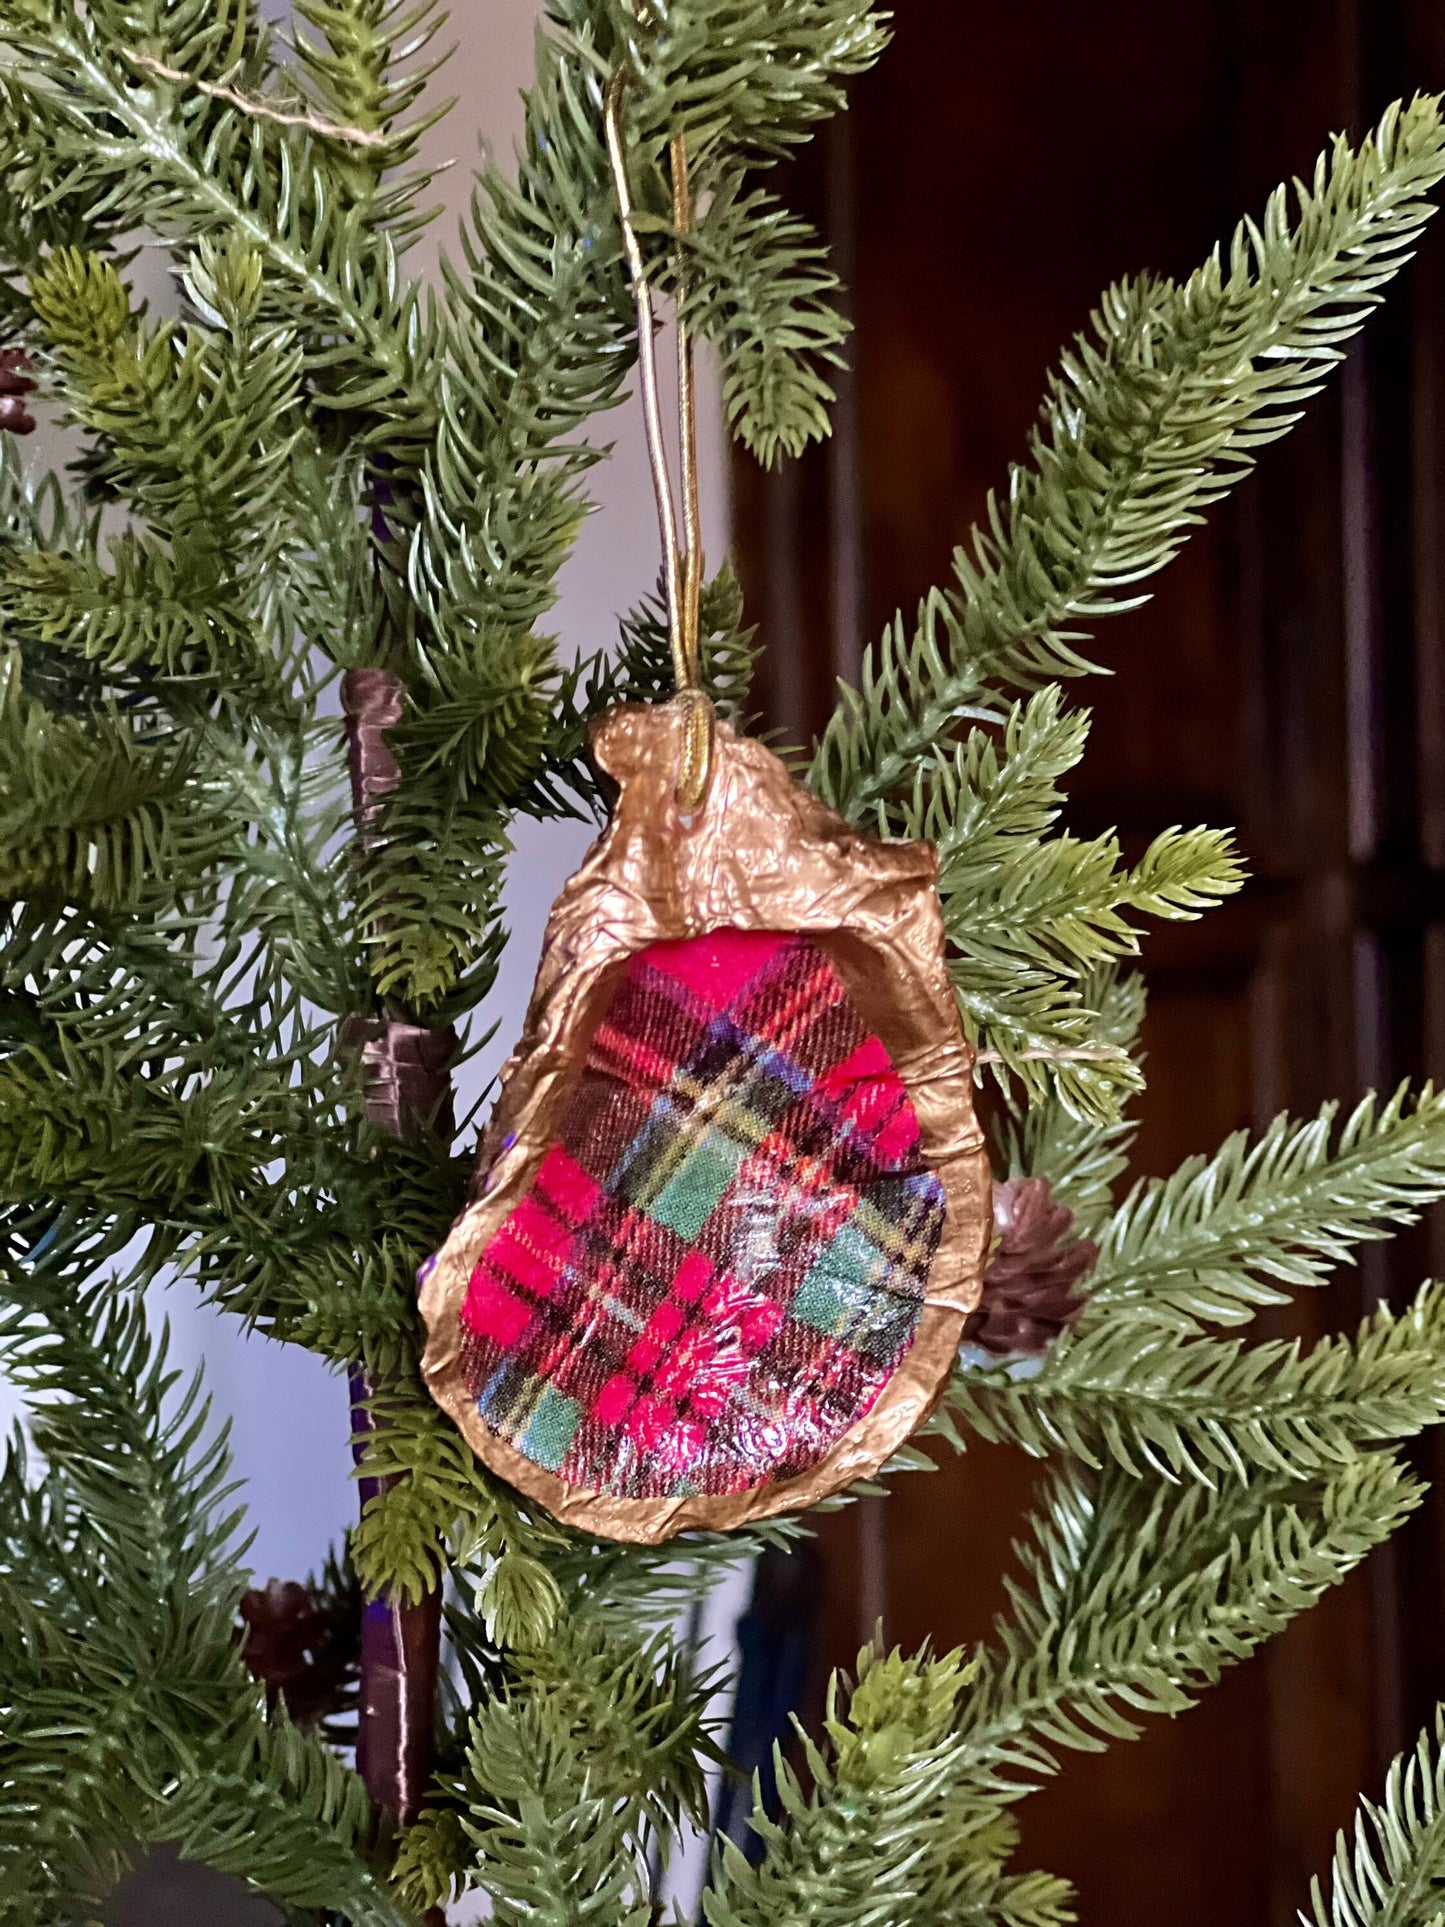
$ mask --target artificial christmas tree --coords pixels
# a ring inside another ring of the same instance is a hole
[[[717,350],[729,422],[763,461],[821,434],[842,333],[815,240],[760,181],[883,47],[883,23],[858,0],[554,0],[515,174],[484,172],[460,257],[433,298],[407,278],[405,252],[428,221],[415,151],[433,9],[374,0],[300,0],[291,40],[240,0],[0,0],[4,516],[0,560],[0,1162],[6,1367],[31,1404],[0,1485],[0,1917],[89,1920],[145,1843],[168,1842],[274,1898],[293,1919],[395,1924],[481,1888],[499,1920],[645,1921],[668,1841],[703,1806],[709,1692],[670,1637],[677,1610],[761,1544],[807,1531],[807,1514],[634,1548],[569,1529],[484,1468],[424,1389],[414,1277],[463,1205],[469,1157],[453,1146],[449,1078],[484,1014],[501,941],[496,895],[514,814],[605,816],[610,793],[586,751],[588,727],[619,703],[669,696],[669,635],[654,602],[627,621],[616,658],[561,664],[541,627],[585,503],[588,419],[622,394],[638,342],[606,117],[617,101],[641,272]],[[1013,1869],[1013,1804],[1073,1750],[1128,1736],[1140,1714],[1172,1712],[1356,1565],[1408,1513],[1418,1491],[1394,1446],[1445,1413],[1445,1301],[1438,1290],[1310,1353],[1218,1337],[1445,1193],[1445,1101],[1429,1090],[1273,1128],[1119,1199],[1138,1067],[1137,917],[1196,915],[1241,878],[1218,832],[1164,832],[1137,865],[1054,826],[1088,718],[1063,700],[1096,618],[1126,604],[1316,387],[1413,243],[1445,165],[1439,104],[1421,99],[1347,144],[1183,286],[1150,277],[1113,288],[1052,384],[1031,450],[943,589],[890,631],[799,777],[858,831],[934,844],[957,1007],[991,1087],[999,1231],[992,1282],[932,1428],[941,1439],[1006,1438],[1054,1461],[996,1640],[972,1656],[866,1652],[759,1826],[760,1858],[722,1850],[703,1905],[714,1927],[946,1918],[1047,1924],[1069,1910],[1062,1882]],[[348,1556],[311,1594],[251,1589],[222,1448],[145,1320],[144,1288],[160,1275],[351,1374],[364,1508]],[[1437,1748],[1424,1741],[1315,1904],[1321,1922],[1424,1921],[1445,1857]],[[724,719],[743,724],[754,645],[726,572],[694,593],[701,686]],[[60,479],[24,473],[19,435],[47,408],[78,430],[79,454]],[[179,314],[150,318],[127,283],[137,235],[168,251]],[[683,152],[696,214],[676,218]],[[357,1704],[356,1771],[338,1724]]]

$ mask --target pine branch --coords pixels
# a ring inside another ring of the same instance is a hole
[[[5,557],[35,549],[50,549],[86,545],[90,532],[84,518],[75,518],[72,505],[58,477],[51,471],[29,471],[13,436],[0,435],[0,556]]]
[[[700,682],[725,718],[741,729],[745,724],[747,707],[761,650],[756,628],[746,622],[741,588],[730,560],[724,562],[714,577],[702,586],[699,608]],[[592,696],[591,713],[599,714],[616,702],[654,702],[667,700],[675,690],[663,588],[659,586],[622,620],[619,648],[604,690]]]
[[[95,437],[83,460],[92,494],[125,497],[150,527],[130,528],[111,540],[108,570],[96,552],[96,529],[38,551],[28,543],[0,573],[0,603],[18,640],[37,638],[51,658],[82,657],[108,672],[93,684],[132,703],[168,701],[173,710],[196,697],[166,684],[208,673],[224,684],[243,685],[248,708],[285,706],[279,678],[296,643],[286,627],[271,641],[266,583],[282,562],[276,507],[293,469],[300,421],[300,356],[286,333],[257,323],[262,291],[261,258],[239,241],[202,242],[186,272],[191,300],[208,325],[144,325],[114,264],[71,248],[53,251],[30,279],[37,323],[63,376],[69,417]]]
[[[338,125],[370,135],[372,143],[361,154],[339,142],[330,167],[371,222],[386,226],[403,246],[428,218],[416,213],[416,201],[434,176],[413,164],[421,136],[447,112],[446,106],[416,111],[427,82],[443,64],[445,56],[424,58],[446,19],[435,0],[298,0],[293,42],[296,57],[323,114]]]
[[[506,935],[498,920],[505,859],[510,849],[500,815],[485,804],[446,799],[455,779],[449,772],[434,768],[430,780],[412,779],[385,808],[379,832],[364,852],[357,852],[358,919],[367,933],[368,964],[378,999],[396,998],[431,1022],[442,1022],[480,1002],[493,983]]]
[[[849,326],[832,303],[840,287],[815,230],[764,189],[746,189],[742,173],[718,182],[708,207],[688,238],[683,312],[693,332],[710,340],[719,352],[722,412],[742,444],[766,467],[782,456],[795,457],[830,433],[829,410],[836,397],[826,370],[842,366]]]
[[[1214,1157],[1188,1159],[1169,1179],[1142,1181],[1103,1229],[1099,1262],[1091,1278],[1084,1330],[1106,1320],[1192,1331],[1207,1323],[1243,1324],[1262,1306],[1286,1302],[1286,1289],[1315,1286],[1363,1242],[1384,1238],[1392,1226],[1414,1222],[1423,1207],[1445,1193],[1445,1096],[1426,1084],[1412,1105],[1405,1085],[1383,1104],[1368,1095],[1334,1132],[1337,1104],[1327,1103],[1313,1120],[1300,1124],[1281,1114],[1253,1144],[1244,1132],[1230,1137]]]
[[[442,799],[500,811],[524,798],[540,774],[553,740],[558,675],[551,640],[530,635],[480,638],[465,658],[440,654],[423,662],[416,709],[392,735],[396,752],[412,783],[426,780]]]
[[[374,1421],[357,1473],[359,1479],[384,1481],[382,1490],[368,1502],[351,1538],[350,1557],[364,1590],[373,1597],[391,1591],[405,1601],[415,1602],[438,1584],[448,1565],[448,1544],[465,1539],[475,1544],[496,1526],[501,1504],[493,1481],[462,1438],[430,1402],[399,1390],[375,1394],[370,1402]]]
[[[198,1749],[195,1763],[178,1776],[152,1822],[152,1839],[174,1845],[184,1858],[203,1862],[289,1908],[339,1911],[353,1927],[410,1927],[407,1917],[366,1862],[374,1825],[364,1784],[320,1739],[293,1725],[282,1710],[264,1724],[255,1719],[235,1738],[228,1735]]]
[[[524,138],[515,182],[493,167],[480,177],[463,239],[466,269],[446,268],[451,353],[443,375],[437,445],[424,475],[425,507],[411,558],[411,577],[441,649],[464,657],[474,637],[527,631],[552,604],[554,578],[585,513],[577,486],[600,452],[576,438],[588,418],[618,400],[632,360],[632,313],[611,186],[601,143],[601,85],[591,65],[552,35],[541,34],[535,84],[525,97]]]
[[[1055,1200],[1073,1211],[1078,1234],[1096,1239],[1114,1208],[1114,1187],[1128,1166],[1128,1151],[1138,1127],[1123,1118],[1102,1124],[1082,1120],[1054,1095],[1012,1108],[996,1132],[1000,1166],[1007,1177],[1037,1176],[1047,1180]],[[1081,1004],[1091,1015],[1091,1034],[1097,1045],[1116,1048],[1136,1064],[1144,1007],[1143,980],[1137,973],[1122,974],[1110,963],[1087,976],[1081,986]]]
[[[562,1927],[643,1927],[650,1915],[646,1866],[630,1843],[629,1815],[611,1799],[592,1790],[566,1727],[551,1717],[545,1697],[525,1694],[486,1703],[474,1714],[466,1760],[468,1801],[460,1824],[472,1844],[476,1881],[491,1898],[493,1918],[503,1927],[527,1927],[541,1917]]]
[[[714,147],[764,160],[782,158],[845,104],[844,82],[871,67],[887,43],[887,16],[874,10],[870,0],[673,0],[644,16],[622,0],[611,0],[608,22],[635,76],[635,115],[641,136],[656,143],[680,132],[704,168]],[[558,13],[571,24],[578,16],[575,0],[565,0]]]
[[[560,678],[542,767],[530,792],[520,798],[523,807],[537,815],[605,814],[605,802],[588,756],[589,725],[618,703],[667,701],[676,689],[661,582],[657,588],[621,620],[620,648],[582,660]],[[748,728],[747,706],[760,650],[755,628],[745,622],[740,586],[730,564],[725,561],[716,575],[702,586],[699,611],[700,681],[722,715],[740,729]]]
[[[721,1760],[706,1720],[717,1683],[710,1675],[692,1677],[663,1635],[645,1643],[561,1616],[538,1641],[511,1655],[502,1691],[482,1692],[469,1720],[462,1770],[448,1786],[446,1800],[404,1844],[397,1872],[402,1892],[417,1906],[440,1905],[477,1882],[507,1915],[536,1906],[545,1918],[582,1922],[607,1903],[629,1910],[645,1897],[645,1856],[651,1841],[666,1842],[684,1818],[706,1820],[706,1767]],[[590,1812],[605,1830],[605,1861],[571,1822]],[[573,1888],[565,1910],[555,1913],[556,1895],[569,1878]]]
[[[402,1836],[393,1866],[392,1881],[399,1898],[416,1914],[424,1914],[430,1909],[444,1910],[467,1894],[472,1853],[460,1814],[454,1806],[434,1803],[423,1811]]]
[[[121,1071],[101,1050],[92,1054],[62,1034],[49,1052],[33,1043],[0,1060],[0,1201],[28,1205],[62,1196],[87,1200],[99,1209],[152,1212],[157,1221],[188,1232],[243,1219],[247,1200],[264,1187],[263,1172],[278,1157],[315,1161],[333,1124],[330,1079],[299,1060],[212,1067],[202,1076],[182,1060],[156,1076],[145,1063]]]
[[[1083,1129],[1109,1129],[1119,1124],[1125,1104],[1144,1088],[1142,1069],[1124,1048],[1108,1040],[1080,984],[1037,967],[985,971],[976,959],[970,967],[967,991],[959,993],[967,1027],[989,1051],[988,1068],[996,1074],[1006,1102],[1018,1099],[1030,1107],[1053,1103]]]
[[[1149,1493],[1119,1472],[1056,1480],[1036,1527],[1037,1547],[1024,1552],[1025,1580],[1011,1583],[1012,1618],[999,1623],[999,1643],[966,1667],[957,1653],[938,1660],[862,1657],[859,1684],[844,1707],[844,1683],[832,1682],[825,1746],[804,1741],[811,1792],[780,1762],[781,1819],[752,1818],[768,1849],[758,1868],[726,1844],[705,1906],[709,1927],[757,1927],[782,1917],[830,1927],[880,1927],[917,1905],[922,1919],[952,1917],[929,1896],[950,1893],[969,1857],[967,1843],[997,1819],[997,1810],[1055,1772],[1060,1750],[1100,1751],[1111,1739],[1133,1737],[1141,1714],[1182,1711],[1199,1690],[1337,1582],[1418,1503],[1419,1491],[1389,1458],[1366,1456],[1319,1485],[1281,1488],[1263,1480],[1217,1494],[1197,1485],[1176,1496],[1165,1485]],[[1045,1907],[1057,1907],[1063,1896],[1045,1888]]]
[[[1362,1447],[1410,1437],[1445,1417],[1445,1288],[1427,1284],[1407,1313],[1397,1317],[1385,1306],[1363,1322],[1356,1339],[1327,1338],[1302,1358],[1298,1342],[1271,1342],[1248,1349],[1159,1327],[1142,1332],[1128,1321],[1104,1322],[1079,1337],[1060,1339],[1036,1377],[1013,1380],[1006,1371],[965,1370],[955,1375],[948,1396],[948,1417],[990,1440],[1013,1442],[1039,1458],[1059,1451],[1096,1468],[1111,1458],[1136,1479],[1246,1480],[1258,1474],[1295,1479],[1328,1476],[1357,1461]]]
[[[675,260],[659,262],[658,279],[682,299],[691,328],[717,352],[725,412],[740,442],[766,463],[828,434],[829,368],[839,364],[848,326],[831,302],[837,287],[813,229],[753,183],[753,173],[810,138],[818,123],[846,105],[845,81],[871,67],[887,42],[886,18],[861,0],[729,0],[722,6],[677,0],[652,17],[617,3],[609,8],[617,52],[634,78],[628,99],[641,156],[642,230],[674,244],[669,197],[660,170],[663,144],[674,134],[686,141],[699,216],[685,247],[684,285],[679,287]]]
[[[63,373],[70,417],[101,438],[94,480],[126,496],[156,527],[196,548],[204,539],[217,557],[233,550],[269,520],[288,458],[300,399],[301,355],[283,331],[258,325],[264,291],[262,256],[239,238],[201,242],[185,276],[190,297],[211,325],[208,329],[162,324],[148,331],[132,311],[130,293],[114,265],[100,256],[56,249],[30,280],[35,313]],[[246,552],[227,560],[244,566]]]
[[[414,1284],[419,1267],[438,1246],[464,1200],[466,1165],[425,1137],[402,1145],[358,1124],[360,1065],[353,1050],[330,1056],[325,1069],[303,1069],[332,1038],[321,1032],[294,1040],[302,1080],[312,1083],[311,1130],[275,1147],[266,1165],[239,1170],[225,1208],[194,1214],[195,1235],[185,1254],[187,1266],[205,1297],[274,1337],[302,1344],[338,1365],[363,1366],[377,1384],[415,1378],[422,1340]]]
[[[301,1021],[288,1039],[286,1033],[295,1013],[276,1001],[255,945],[218,945],[207,972],[199,970],[195,955],[201,927],[195,918],[162,916],[147,924],[85,910],[21,904],[0,913],[0,1057],[35,1050],[43,1060],[70,1062],[87,1059],[118,1079],[141,1071],[150,1078],[192,1079],[217,1071],[244,1075],[258,1069],[257,1037],[290,1045],[292,1053],[309,1056],[317,1036]],[[236,976],[251,980],[251,994],[244,998],[229,994]]]
[[[911,795],[875,813],[879,832],[929,840],[939,850],[940,888],[953,956],[952,971],[965,1021],[998,1063],[998,1078],[1006,1093],[1015,1080],[1033,1105],[1053,1099],[1077,1120],[1108,1126],[1141,1079],[1126,1050],[1108,1040],[1098,1012],[1079,987],[1104,965],[1138,952],[1138,914],[1174,919],[1193,917],[1239,887],[1243,874],[1229,839],[1211,830],[1163,832],[1133,869],[1123,868],[1116,836],[1081,840],[1050,833],[1064,801],[1060,780],[1078,763],[1087,737],[1088,715],[1064,711],[1058,688],[1050,686],[1011,708],[1000,733],[975,728],[962,743],[935,746],[915,773]]]
[[[375,560],[374,510],[367,505],[376,480],[362,454],[354,450],[335,451],[314,433],[297,437],[279,499],[279,523],[293,535],[284,552],[284,565],[255,587],[267,591],[273,612],[271,627],[276,634],[299,633],[308,648],[340,668],[384,663],[407,614]]]
[[[123,212],[127,227],[149,227],[183,246],[216,235],[252,250],[263,261],[269,318],[297,327],[315,407],[349,413],[364,444],[385,447],[391,461],[412,460],[434,427],[436,335],[414,289],[401,288],[392,238],[354,226],[344,197],[331,194],[320,145],[296,129],[280,129],[210,95],[136,68],[108,33],[105,16],[68,0],[45,0],[39,10],[23,0],[9,0],[0,11],[0,40],[14,55],[10,90],[34,126],[33,155],[44,165],[48,190],[58,181],[70,192],[84,191],[100,212]],[[151,8],[149,40],[166,48],[169,66],[206,79],[207,28],[182,31],[197,19],[196,5]],[[246,88],[267,68],[269,52],[258,38],[247,38],[240,68],[233,57],[221,66]],[[66,89],[48,86],[45,76],[64,70]],[[222,18],[256,20],[228,9]]]
[[[831,1683],[822,1744],[804,1740],[809,1791],[788,1762],[777,1759],[780,1813],[776,1821],[755,1812],[751,1822],[766,1850],[755,1867],[732,1841],[723,1841],[703,1908],[709,1927],[757,1927],[780,1920],[854,1927],[879,1927],[901,1918],[923,1922],[1016,1923],[1018,1927],[1049,1927],[1070,1917],[1067,1884],[1045,1875],[1009,1875],[1003,1869],[1016,1844],[1016,1828],[976,1800],[959,1774],[958,1704],[975,1670],[956,1652],[938,1659],[864,1650],[855,1687],[835,1675]]]
[[[1120,866],[1120,845],[1113,835],[1082,841],[1066,835],[1040,840],[1024,836],[1003,839],[990,851],[983,837],[956,863],[967,884],[941,879],[946,929],[958,957],[953,970],[967,1014],[971,977],[1001,990],[1031,972],[1076,979],[1098,964],[1138,954],[1139,935],[1130,913],[1172,920],[1192,919],[1241,886],[1242,872],[1228,838],[1217,831],[1171,829],[1157,837],[1133,870]],[[941,854],[946,862],[956,853],[946,844]]]
[[[50,1465],[63,1476],[89,1523],[114,1615],[146,1620],[159,1599],[179,1606],[199,1635],[229,1639],[233,1544],[241,1514],[222,1510],[232,1496],[225,1440],[211,1429],[198,1378],[175,1397],[176,1376],[166,1372],[164,1341],[153,1350],[140,1301],[104,1281],[65,1303],[49,1291],[43,1251],[29,1275],[8,1268],[0,1340],[9,1373],[35,1403],[32,1430]]]
[[[419,1339],[414,1299],[416,1270],[430,1247],[420,1248],[406,1236],[380,1229],[366,1245],[358,1239],[356,1217],[335,1200],[319,1199],[296,1179],[284,1179],[247,1197],[247,1210],[235,1222],[207,1235],[190,1260],[202,1295],[271,1337],[299,1344],[338,1365],[360,1365],[378,1379],[389,1380],[416,1367]]]
[[[145,900],[162,905],[197,887],[236,838],[236,822],[199,778],[195,745],[183,737],[161,738],[112,711],[85,722],[54,714],[21,692],[18,656],[0,657],[0,898],[36,895],[113,910],[136,908]]]
[[[1437,100],[1423,97],[1392,108],[1358,149],[1339,136],[1305,185],[1276,191],[1259,225],[1248,221],[1183,285],[1147,276],[1112,287],[1050,384],[1026,466],[1012,468],[1007,488],[955,559],[956,585],[926,597],[911,636],[900,618],[865,661],[857,690],[846,689],[815,756],[810,781],[826,801],[857,820],[895,793],[961,720],[998,714],[997,682],[1029,687],[1092,668],[1079,650],[1096,618],[1140,602],[1133,588],[1165,566],[1212,505],[1250,469],[1258,449],[1288,431],[1410,252],[1432,209],[1424,197],[1445,173],[1445,141]]]
[[[93,249],[112,243],[120,224],[114,212],[95,209],[82,179],[68,178],[56,169],[47,114],[35,110],[22,84],[0,71],[0,173],[7,187],[0,205],[0,314],[6,324],[6,341],[21,346],[37,345],[38,333],[26,283],[30,273],[39,268],[50,249],[70,247]]]
[[[666,1840],[688,1819],[701,1827],[707,1820],[706,1770],[723,1762],[708,1719],[720,1681],[712,1673],[692,1674],[666,1634],[643,1641],[610,1633],[600,1625],[560,1614],[546,1638],[516,1653],[511,1662],[517,1690],[544,1706],[548,1722],[567,1736],[589,1788],[618,1805],[633,1843],[643,1847],[650,1836]]]
[[[0,1353],[32,1401],[32,1427],[50,1471],[41,1503],[13,1456],[0,1481],[0,1566],[28,1586],[32,1603],[0,1646],[0,1696],[12,1710],[1,1745],[0,1858],[8,1884],[54,1903],[71,1893],[95,1899],[122,1872],[131,1842],[169,1841],[285,1901],[340,1907],[369,1927],[403,1927],[364,1861],[372,1822],[358,1782],[318,1742],[265,1715],[263,1693],[248,1680],[234,1635],[235,1609],[244,1583],[225,1436],[212,1427],[197,1379],[183,1389],[149,1336],[138,1292],[109,1282],[74,1288],[71,1269],[87,1255],[85,1237],[61,1214],[22,1264],[6,1266]]]
[[[668,285],[672,239],[660,155],[671,135],[689,140],[702,216],[691,247],[699,269],[686,301],[689,319],[720,348],[724,385],[741,436],[761,448],[800,445],[825,427],[815,360],[832,356],[841,328],[821,299],[831,285],[803,228],[768,200],[737,201],[747,160],[784,152],[841,103],[839,79],[872,63],[882,35],[863,0],[730,0],[727,6],[673,5],[647,20],[615,0],[560,0],[554,14],[562,31],[541,36],[515,182],[492,168],[478,182],[463,272],[447,274],[453,325],[436,455],[426,474],[427,505],[411,566],[443,648],[464,654],[471,636],[532,627],[551,602],[553,578],[584,513],[578,484],[600,451],[576,438],[588,418],[617,400],[635,355],[632,306],[601,132],[601,88],[619,62],[632,73],[628,104],[643,229],[658,280]]]
[[[188,1258],[198,1286],[208,1299],[273,1337],[299,1344],[338,1365],[359,1365],[380,1382],[416,1369],[421,1343],[415,1304],[415,1272],[436,1244],[446,1207],[437,1208],[436,1194],[402,1158],[388,1168],[390,1184],[361,1161],[339,1153],[319,1162],[301,1157],[276,1180],[247,1190],[243,1208],[218,1228],[207,1231]],[[390,1204],[404,1222],[388,1223]]]
[[[1318,1878],[1312,1882],[1310,1915],[1300,1917],[1318,1927],[1423,1927],[1440,1919],[1442,1890],[1445,1886],[1445,1715],[1437,1710],[1433,1734],[1424,1731],[1411,1752],[1398,1755],[1388,1771],[1382,1804],[1363,1798],[1352,1831],[1337,1834],[1328,1896]]]
[[[1119,1471],[1059,1477],[1034,1523],[1035,1546],[1021,1549],[1025,1577],[1010,1582],[1011,1614],[998,1625],[998,1646],[988,1652],[961,1720],[961,1770],[990,1798],[1013,1800],[1056,1770],[1060,1750],[1099,1751],[1113,1739],[1134,1737],[1141,1715],[1181,1712],[1201,1690],[1345,1577],[1419,1503],[1420,1491],[1392,1458],[1368,1454],[1313,1486],[1258,1479],[1219,1491],[1193,1484],[1176,1495],[1165,1485],[1149,1490]]]
[[[349,932],[355,927],[355,906],[348,898],[346,861],[336,847],[351,810],[345,771],[337,766],[335,718],[324,714],[327,679],[296,675],[295,714],[275,719],[259,709],[247,710],[242,732],[193,709],[188,718],[249,830],[236,849],[224,914],[226,932],[245,938],[259,932],[277,969],[292,991],[324,1010],[342,1016],[369,1008],[371,987]]]
[[[619,649],[585,658],[559,677],[541,765],[530,788],[515,800],[533,815],[605,815],[605,805],[588,752],[590,724],[617,704],[667,701],[676,689],[661,581],[658,586],[621,620]],[[700,681],[722,715],[740,729],[748,728],[747,706],[760,650],[755,627],[745,622],[740,586],[730,563],[725,561],[715,576],[701,587],[699,614]]]
[[[128,531],[111,543],[109,571],[93,555],[27,554],[0,575],[0,604],[12,635],[33,635],[43,642],[81,654],[107,671],[130,670],[143,663],[167,677],[200,675],[215,683],[252,682],[264,657],[246,613],[219,572],[219,557],[211,543],[169,549]]]
[[[726,1533],[694,1533],[659,1547],[623,1546],[573,1535],[547,1554],[547,1566],[560,1586],[568,1613],[597,1622],[618,1636],[660,1632],[675,1626],[691,1608],[701,1604],[725,1576],[750,1563],[765,1547],[790,1545],[808,1532],[802,1520],[783,1518]]]

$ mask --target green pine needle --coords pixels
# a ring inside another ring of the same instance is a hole
[[[1089,1282],[1089,1325],[1109,1319],[1188,1332],[1209,1323],[1243,1324],[1263,1306],[1285,1302],[1289,1290],[1317,1285],[1361,1243],[1387,1236],[1391,1226],[1414,1222],[1423,1207],[1445,1194],[1445,1095],[1426,1084],[1414,1100],[1404,1084],[1382,1104],[1370,1093],[1335,1128],[1339,1107],[1332,1102],[1303,1124],[1281,1115],[1254,1141],[1243,1131],[1230,1137],[1215,1156],[1190,1158],[1168,1179],[1141,1181],[1103,1229],[1098,1264]]]
[[[1397,1757],[1388,1771],[1382,1803],[1363,1799],[1352,1830],[1338,1833],[1327,1894],[1318,1877],[1312,1882],[1310,1915],[1300,1917],[1318,1927],[1430,1927],[1440,1919],[1445,1888],[1445,1713],[1437,1711],[1433,1732],[1422,1733],[1414,1749]]]
[[[1246,1480],[1258,1473],[1304,1480],[1350,1465],[1363,1446],[1407,1437],[1445,1418],[1445,1288],[1426,1284],[1407,1313],[1397,1317],[1384,1306],[1364,1322],[1356,1339],[1326,1338],[1303,1357],[1298,1342],[1275,1341],[1245,1349],[1240,1343],[1185,1336],[1164,1326],[1142,1330],[1127,1320],[1104,1321],[1057,1345],[1035,1378],[1014,1379],[1005,1371],[962,1371],[953,1379],[948,1398],[948,1417],[987,1438],[1017,1443],[1036,1456],[1063,1453],[1095,1468],[1112,1458],[1135,1478]]]

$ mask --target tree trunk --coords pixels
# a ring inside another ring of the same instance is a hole
[[[410,1823],[420,1810],[433,1771],[442,1592],[437,1588],[414,1605],[386,1595],[367,1602],[363,1615],[357,1765],[375,1809],[400,1827]],[[433,1029],[386,1015],[350,1021],[343,1029],[343,1046],[361,1051],[366,1117],[399,1140],[420,1128],[450,1134],[452,1098],[449,1070],[458,1041],[450,1028]],[[358,668],[345,674],[343,692],[354,821],[363,848],[372,834],[381,802],[401,776],[384,736],[402,715],[403,684],[386,668]],[[358,1462],[376,1422],[368,1401],[377,1388],[358,1368],[351,1375],[352,1425]],[[385,1489],[386,1480],[361,1480],[362,1509]],[[427,1915],[428,1923],[440,1927],[445,1917],[438,1910]]]

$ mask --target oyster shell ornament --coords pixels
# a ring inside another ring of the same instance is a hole
[[[620,787],[611,822],[554,904],[526,1024],[481,1146],[473,1199],[422,1276],[426,1382],[484,1462],[563,1522],[608,1538],[656,1543],[686,1528],[720,1529],[811,1504],[878,1469],[937,1403],[980,1288],[992,1221],[987,1160],[972,1106],[972,1061],[948,980],[935,851],[925,843],[887,843],[858,833],[798,785],[765,746],[715,723],[705,797],[690,813],[679,807],[679,770],[688,757],[689,703],[614,709],[594,729],[593,757]]]
[[[661,424],[653,307],[628,184],[624,107],[629,71],[617,68],[604,90],[605,137],[637,312],[638,362],[660,532],[676,695],[667,705],[615,708],[592,731],[593,758],[620,788],[610,824],[554,904],[528,1016],[481,1146],[474,1198],[421,1278],[425,1380],[484,1462],[563,1522],[608,1538],[657,1543],[686,1528],[722,1529],[812,1503],[879,1468],[937,1402],[980,1289],[992,1218],[988,1166],[972,1105],[972,1061],[949,984],[934,849],[861,836],[793,781],[776,756],[717,720],[701,682],[699,604],[702,573],[691,343],[679,326],[678,391],[683,513],[677,516]],[[679,135],[669,145],[674,230],[691,227],[686,146]],[[688,258],[680,246],[673,266],[685,290]]]

